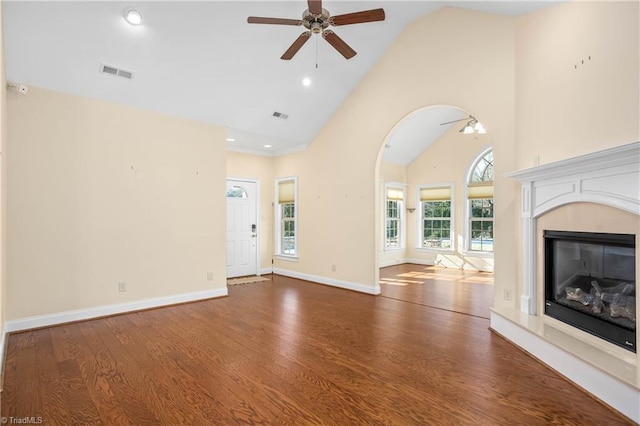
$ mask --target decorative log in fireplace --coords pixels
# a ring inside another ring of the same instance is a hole
[[[545,313],[550,316],[636,353],[636,328],[635,235],[624,234],[573,232],[546,230],[544,234],[545,248]]]

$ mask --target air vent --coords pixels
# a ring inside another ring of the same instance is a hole
[[[118,76],[121,77],[125,78],[130,79],[133,77],[133,73],[129,71],[122,70],[118,70]]]
[[[285,120],[289,117],[288,114],[286,114],[279,112],[276,111],[275,113],[274,111],[272,115],[277,118],[279,118]]]
[[[124,70],[116,67],[110,66],[105,64],[101,64],[100,68],[101,72],[107,74],[127,79],[131,80],[132,78],[134,73],[131,71]]]

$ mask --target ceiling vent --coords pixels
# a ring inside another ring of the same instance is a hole
[[[119,77],[130,80],[132,79],[134,72],[125,70],[105,64],[101,64],[100,69],[102,73],[110,75]]]
[[[274,111],[272,115],[277,118],[279,118],[285,120],[289,117],[288,114],[286,114],[279,112],[276,111],[275,113]]]

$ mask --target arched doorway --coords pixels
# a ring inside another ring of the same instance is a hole
[[[376,179],[378,193],[377,218],[377,255],[378,267],[384,268],[396,265],[415,265],[432,268],[422,276],[433,276],[434,266],[449,268],[445,271],[440,269],[439,280],[478,282],[477,289],[464,289],[483,307],[481,313],[471,306],[459,308],[464,312],[489,317],[488,307],[493,303],[493,256],[486,232],[482,234],[482,245],[473,244],[471,235],[477,226],[492,226],[486,216],[481,219],[474,217],[479,202],[470,198],[477,195],[469,180],[470,172],[482,156],[491,151],[491,141],[479,120],[459,107],[444,105],[435,105],[418,109],[405,117],[392,128],[379,152]],[[419,273],[407,271],[393,278],[381,274],[380,284],[403,286],[420,282]],[[445,288],[447,292],[457,292],[454,288]]]

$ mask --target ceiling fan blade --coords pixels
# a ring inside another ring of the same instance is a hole
[[[308,7],[309,11],[311,14],[318,15],[322,13],[322,1],[320,0],[308,0]]]
[[[301,34],[293,43],[281,57],[282,60],[288,60],[292,59],[295,54],[299,51],[306,42],[310,39],[311,33],[310,31],[306,31]]]
[[[251,17],[253,16],[247,18],[247,22],[251,24],[265,24],[286,25],[290,25],[295,26],[302,25],[302,20],[280,18],[258,17]]]
[[[352,13],[334,16],[331,19],[332,24],[336,26],[354,24],[381,21],[385,20],[385,13],[383,8],[376,9]]]
[[[349,59],[356,55],[356,51],[354,50],[336,34],[330,30],[325,30],[322,34],[323,38],[331,45],[341,54],[347,59]]]

